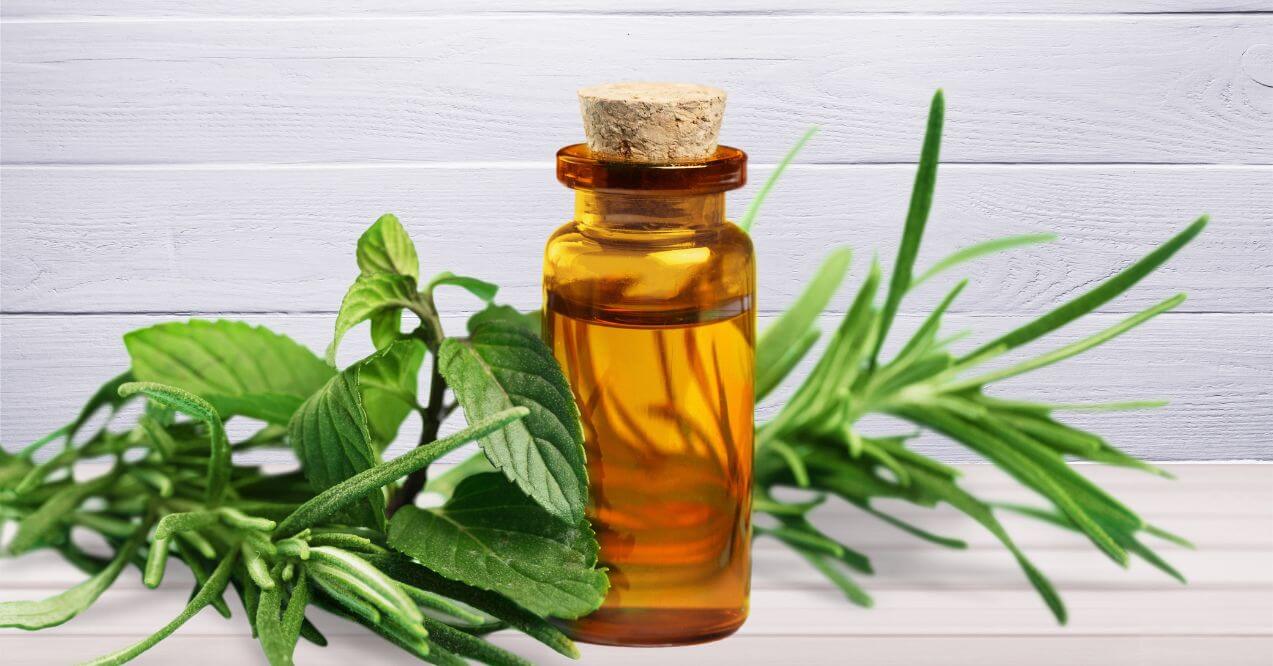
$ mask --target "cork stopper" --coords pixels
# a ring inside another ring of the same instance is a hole
[[[669,164],[701,161],[715,154],[726,98],[725,91],[695,84],[630,82],[598,85],[581,89],[578,93],[589,150],[601,159],[648,164]]]

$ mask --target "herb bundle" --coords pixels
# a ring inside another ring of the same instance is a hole
[[[50,548],[91,576],[51,599],[0,603],[0,626],[38,629],[64,623],[91,605],[131,564],[153,588],[173,558],[188,566],[197,581],[186,609],[151,636],[94,662],[125,663],[165,638],[208,605],[228,618],[231,587],[271,664],[289,664],[299,638],[326,644],[306,613],[313,605],[360,624],[428,663],[527,663],[482,638],[500,628],[521,631],[564,655],[578,656],[574,645],[552,622],[590,613],[604,598],[608,584],[584,510],[587,488],[581,425],[567,382],[538,333],[538,318],[495,303],[496,285],[446,272],[422,282],[416,248],[397,219],[386,214],[359,238],[356,255],[360,273],[341,304],[326,361],[285,336],[240,322],[195,320],[140,329],[124,336],[132,367],[97,390],[73,422],[15,454],[0,452],[0,518],[17,524],[7,548],[13,554]],[[963,544],[908,524],[873,507],[874,498],[895,498],[926,506],[946,502],[990,530],[1013,554],[1059,621],[1066,619],[1061,599],[995,518],[995,510],[1011,510],[1081,532],[1119,564],[1134,554],[1179,578],[1140,538],[1142,534],[1182,541],[1146,522],[1068,465],[1071,458],[1162,472],[1053,417],[1057,406],[989,397],[986,384],[1055,363],[1111,339],[1183,301],[1175,296],[1105,331],[1005,369],[972,375],[974,368],[1089,313],[1131,287],[1191,240],[1205,224],[1205,218],[1088,293],[959,357],[939,334],[941,318],[966,283],[957,284],[896,355],[885,360],[880,351],[903,298],[913,286],[963,261],[1046,237],[1013,237],[967,248],[916,277],[913,269],[933,194],[943,113],[941,92],[935,96],[900,250],[881,305],[881,270],[874,265],[821,357],[774,419],[757,427],[755,511],[768,517],[755,533],[790,545],[858,604],[871,601],[847,572],[870,573],[869,559],[815,527],[813,508],[833,495],[924,539],[955,548]],[[962,490],[957,471],[908,448],[909,437],[863,434],[857,424],[867,414],[888,414],[959,441],[1037,492],[1052,508],[993,505]],[[766,397],[794,370],[820,337],[817,321],[849,269],[847,249],[831,253],[798,301],[761,335],[756,354],[757,399]],[[488,305],[468,320],[466,336],[446,335],[432,297],[438,288],[463,288]],[[366,320],[377,351],[340,371],[333,364],[342,335]],[[262,448],[291,449],[301,470],[277,472],[235,462],[235,454]],[[95,413],[115,413],[131,400],[145,401],[135,426],[83,435]],[[382,453],[412,412],[423,420],[419,447],[384,462]],[[432,479],[427,470],[438,458],[474,440],[482,452]],[[223,423],[231,417],[261,422],[255,435],[231,442]],[[73,537],[87,529],[114,549],[110,559],[92,555]],[[76,478],[76,464],[95,459],[113,460],[105,475]],[[469,426],[439,439],[440,426],[461,409]],[[439,507],[419,508],[414,499],[424,489],[445,499]],[[779,168],[740,222],[749,227]],[[38,463],[35,454],[57,441],[65,447]],[[797,501],[789,499],[788,488],[813,493]],[[421,371],[428,377],[428,393],[417,393]],[[416,322],[404,333],[404,314]]]
[[[1001,238],[961,249],[917,276],[915,262],[932,203],[944,114],[944,97],[939,90],[932,100],[924,143],[901,242],[881,305],[881,268],[874,262],[820,358],[774,419],[757,427],[755,511],[771,517],[771,524],[755,528],[757,535],[773,537],[797,551],[856,603],[869,606],[872,600],[847,572],[871,573],[868,557],[814,526],[809,513],[828,496],[837,497],[913,535],[945,547],[964,548],[963,541],[930,533],[872,506],[874,499],[898,499],[930,508],[944,502],[980,524],[1009,550],[1060,623],[1067,621],[1065,606],[1047,578],[1034,566],[995,517],[995,509],[1011,511],[1082,533],[1115,562],[1124,566],[1133,554],[1182,582],[1183,577],[1139,539],[1146,534],[1185,545],[1189,542],[1150,524],[1068,464],[1070,459],[1141,469],[1165,477],[1167,473],[1122,452],[1097,435],[1062,423],[1053,413],[1065,409],[1119,409],[1155,406],[1153,402],[1103,405],[1056,405],[991,397],[983,391],[988,384],[1057,363],[1106,342],[1181,304],[1185,297],[1180,293],[1093,335],[999,370],[978,374],[973,370],[1009,351],[1039,339],[1109,302],[1152,272],[1201,232],[1208,220],[1203,216],[1153,251],[1090,290],[1038,318],[958,356],[949,349],[955,337],[939,338],[942,317],[968,282],[957,282],[891,360],[881,359],[881,350],[902,300],[912,288],[954,266],[991,253],[1051,239],[1050,234]],[[848,249],[832,252],[798,300],[759,339],[756,358],[757,400],[764,398],[786,378],[821,336],[816,320],[842,282],[850,262]],[[906,446],[919,433],[881,436],[862,433],[857,422],[868,414],[886,414],[959,442],[1041,496],[1051,507],[990,504],[960,488],[958,471]],[[798,502],[776,500],[773,490],[784,487],[810,490],[813,496]],[[804,138],[774,173],[775,179],[804,142]],[[742,221],[749,224],[759,204],[759,197]]]

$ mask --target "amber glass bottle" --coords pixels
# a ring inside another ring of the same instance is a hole
[[[749,236],[725,219],[725,192],[745,184],[746,154],[721,145],[711,157],[695,163],[660,165],[603,161],[582,144],[563,148],[557,155],[557,179],[575,191],[575,218],[557,230],[546,245],[544,332],[574,391],[584,425],[590,486],[589,516],[598,534],[601,563],[608,568],[612,587],[601,609],[567,627],[573,637],[586,642],[626,645],[674,645],[713,640],[733,633],[747,617],[750,571],[750,508],[753,446],[754,262]]]

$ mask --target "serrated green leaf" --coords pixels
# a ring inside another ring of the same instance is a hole
[[[582,518],[587,497],[587,478],[584,460],[583,437],[579,413],[568,384],[549,347],[524,328],[501,321],[489,321],[476,326],[469,339],[447,338],[439,350],[439,368],[470,422],[515,405],[530,408],[530,416],[480,440],[481,447],[492,464],[553,515],[572,523]]]
[[[372,441],[358,381],[358,365],[334,377],[299,408],[289,424],[289,439],[301,463],[303,472],[316,492],[320,492],[375,466],[379,459]],[[371,492],[363,499],[347,509],[345,515],[354,524],[383,529],[385,518],[385,498],[381,492]]]
[[[357,241],[356,259],[362,275],[367,276],[378,274],[393,274],[409,276],[419,281],[419,259],[414,243],[396,216],[392,214],[385,214],[369,227]]]
[[[396,216],[385,213],[359,238],[356,255],[361,275],[392,274],[408,276],[419,283],[419,259],[414,244]],[[383,349],[401,337],[401,309],[393,308],[378,312],[370,316],[372,341],[377,349]]]
[[[416,448],[394,460],[383,463],[347,479],[314,496],[299,507],[276,527],[275,538],[285,538],[325,521],[336,513],[357,502],[366,495],[378,492],[380,488],[428,465],[443,455],[465,444],[504,427],[513,420],[524,418],[529,412],[525,407],[515,407],[492,415],[448,436]]]
[[[540,310],[522,312],[508,305],[501,305],[489,304],[487,307],[470,316],[465,329],[471,333],[478,328],[486,324],[500,322],[513,326],[524,328],[537,337],[541,337],[541,323]]]
[[[308,349],[287,337],[264,328],[237,321],[190,320],[163,324],[133,331],[124,336],[136,379],[179,387],[210,402],[222,418],[241,415],[285,425],[297,407],[310,395],[330,379],[335,372]]]
[[[451,500],[441,508],[427,510],[408,505],[397,512],[389,524],[389,545],[443,576],[478,588],[500,593],[527,609],[543,616],[576,618],[598,608],[609,586],[604,572],[596,567],[597,545],[586,519],[567,524],[552,516],[496,472],[470,477],[461,483]]]
[[[120,547],[115,556],[105,568],[87,580],[57,595],[41,600],[0,602],[0,627],[12,627],[29,630],[36,630],[58,625],[68,621],[90,606],[110,587],[144,540],[147,529],[143,527],[137,529],[132,537]]]
[[[124,396],[141,393],[152,400],[186,415],[203,421],[209,428],[210,451],[207,468],[207,484],[205,500],[208,505],[214,507],[220,505],[225,493],[231,472],[230,446],[221,420],[215,408],[207,401],[183,389],[154,382],[132,382],[121,386],[118,391]]]
[[[426,288],[427,292],[431,293],[439,286],[454,286],[459,287],[489,304],[495,297],[499,289],[498,285],[472,277],[461,276],[448,272],[443,272],[433,277],[429,282]]]
[[[370,331],[373,344],[376,349],[382,349],[403,337],[401,330],[402,324],[402,311],[398,309],[392,309],[375,314],[370,319]]]
[[[327,349],[326,357],[329,364],[334,365],[336,353],[342,338],[350,328],[373,317],[395,312],[400,313],[404,308],[419,313],[428,307],[416,291],[416,280],[412,276],[393,274],[360,275],[347,292],[342,302],[336,320],[333,338]]]
[[[380,449],[393,442],[404,419],[418,408],[417,397],[419,372],[427,350],[421,341],[414,339],[404,339],[393,343],[358,364],[357,379],[372,441]]]

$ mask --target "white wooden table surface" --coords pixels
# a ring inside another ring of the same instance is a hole
[[[1162,543],[1154,546],[1191,581],[1184,587],[1139,561],[1122,571],[1076,535],[1006,515],[1003,519],[1022,547],[1053,580],[1070,609],[1070,626],[1058,627],[1007,554],[982,529],[952,512],[902,509],[902,514],[933,530],[968,540],[968,551],[948,551],[922,543],[849,508],[831,508],[823,519],[834,522],[836,533],[871,555],[878,574],[861,580],[877,601],[873,610],[851,606],[800,561],[770,540],[756,543],[752,617],[734,638],[704,646],[651,650],[582,646],[584,664],[646,663],[675,664],[789,663],[808,664],[1052,664],[1239,665],[1273,663],[1273,465],[1235,464],[1169,465],[1180,481],[1172,482],[1120,470],[1085,467],[1085,472],[1112,489],[1151,522],[1194,540],[1196,551]],[[145,590],[136,571],[130,569],[93,608],[63,626],[37,633],[0,630],[0,664],[70,664],[128,645],[167,622],[185,604],[192,578],[174,566],[158,591]],[[229,622],[207,609],[138,662],[153,664],[264,664],[239,610]],[[301,642],[299,664],[407,663],[406,655],[363,630],[314,611],[315,620],[332,644],[324,649]],[[54,556],[40,554],[0,562],[0,599],[42,598],[74,584],[83,576]],[[1024,500],[1029,496],[990,467],[965,466],[971,489],[990,498]],[[542,664],[568,661],[523,637],[500,634],[494,640]]]

